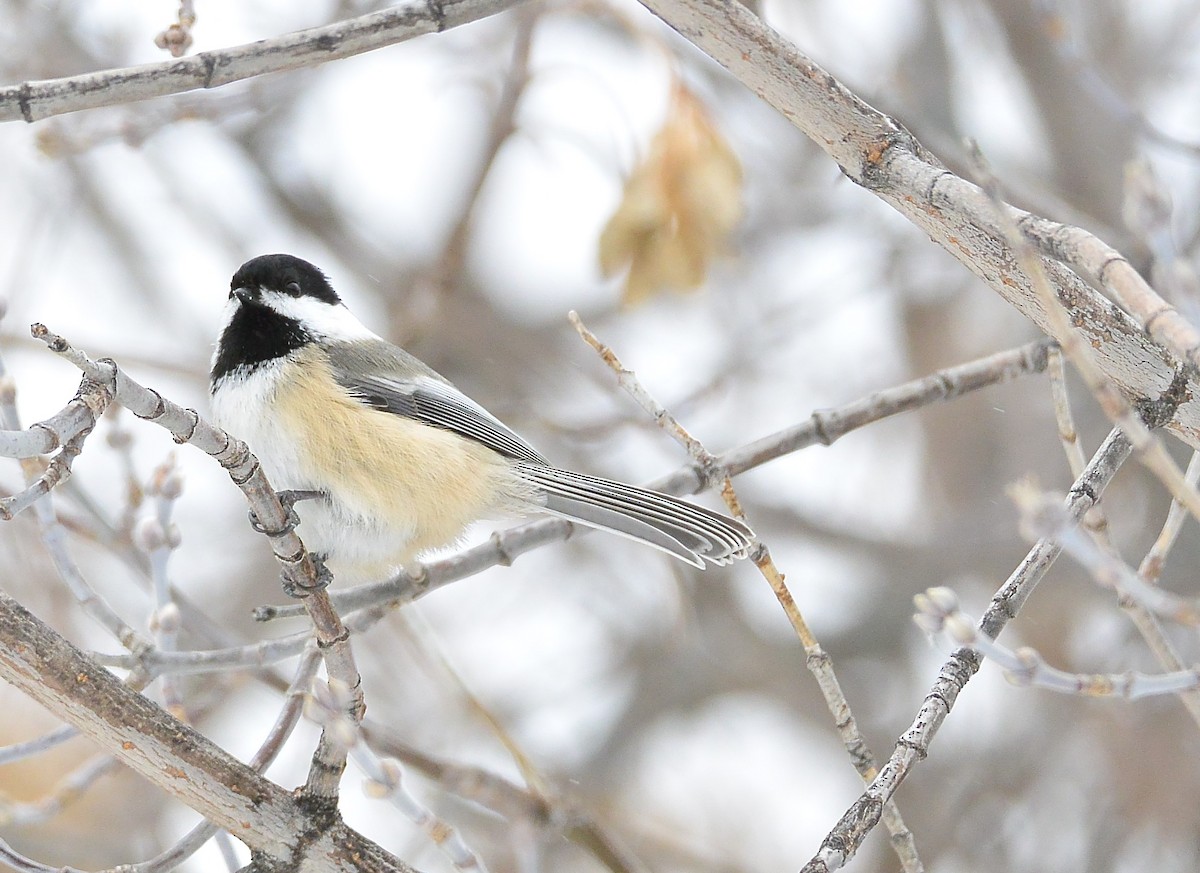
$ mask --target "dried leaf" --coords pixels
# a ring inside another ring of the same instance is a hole
[[[742,215],[741,197],[742,171],[739,161],[694,95],[677,82],[666,121],[653,140],[644,163],[640,164],[626,183],[623,199],[601,235],[599,246],[600,269],[607,278],[628,267],[623,302],[633,305],[663,290],[688,290],[702,285],[713,259],[724,253],[727,240]]]

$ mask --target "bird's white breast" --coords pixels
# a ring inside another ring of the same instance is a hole
[[[290,363],[285,358],[261,364],[251,372],[236,371],[223,378],[211,395],[211,410],[214,423],[234,436],[246,442],[259,459],[273,486],[278,490],[300,488],[293,474],[299,468],[298,447],[294,439],[281,429],[275,402],[282,379],[284,365]]]

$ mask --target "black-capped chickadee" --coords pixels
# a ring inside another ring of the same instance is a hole
[[[213,357],[210,381],[212,411],[217,424],[250,445],[276,488],[321,493],[297,507],[303,541],[336,574],[378,578],[426,550],[450,544],[475,520],[500,514],[542,511],[642,541],[697,567],[745,556],[754,533],[743,523],[700,506],[644,488],[555,468],[524,440],[418,359],[374,334],[347,310],[320,269],[295,257],[276,253],[248,260],[233,276],[223,326]]]

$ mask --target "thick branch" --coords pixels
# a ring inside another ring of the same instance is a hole
[[[729,70],[739,80],[785,116],[836,161],[847,176],[895,208],[1049,335],[1063,342],[1023,272],[1017,269],[992,206],[980,188],[948,171],[899,123],[865,103],[735,0],[641,0],[648,8]],[[1045,266],[1061,302],[1071,314],[1074,327],[1095,350],[1099,367],[1139,406],[1151,425],[1165,425],[1194,447],[1200,447],[1200,386],[1193,366],[1185,366],[1181,359],[1197,357],[1194,334],[1181,330],[1145,283],[1121,296],[1143,323],[1139,323],[1059,263],[1048,261]],[[1072,250],[1055,253],[1085,274],[1104,269],[1082,254],[1078,237],[1087,233],[1071,227]],[[1029,221],[1027,213],[1013,209],[1012,216],[1040,243],[1052,235],[1045,222]],[[1147,326],[1165,347],[1156,345],[1142,328]]]
[[[283,869],[334,871],[400,871],[412,873],[412,869],[340,822],[311,816],[288,791],[270,781],[126,686],[9,597],[0,592],[0,677],[88,735],[98,746],[246,843],[252,850],[277,860]]]
[[[516,0],[413,0],[399,6],[331,24],[239,46],[203,52],[175,60],[0,87],[0,121],[23,120],[30,123],[63,113],[126,103],[199,89],[208,89],[268,73],[285,71],[345,58],[398,43],[423,34],[439,32],[501,12],[515,4]]]

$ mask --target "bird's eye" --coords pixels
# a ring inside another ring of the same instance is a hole
[[[301,295],[302,291],[300,284],[296,282],[291,282],[285,285],[284,289],[290,296],[298,297]]]

